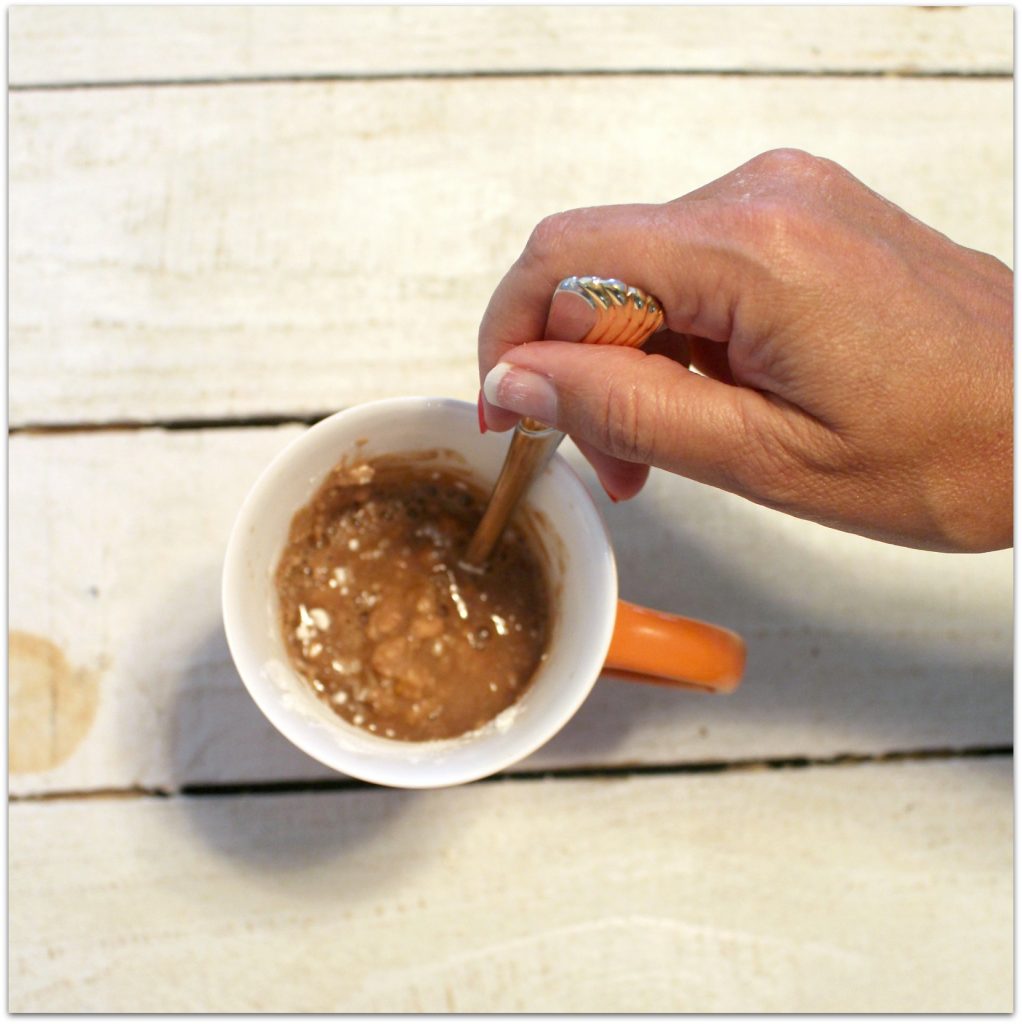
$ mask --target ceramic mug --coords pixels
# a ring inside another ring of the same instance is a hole
[[[555,735],[580,707],[603,670],[624,678],[726,693],[737,685],[744,666],[744,644],[735,634],[723,628],[619,602],[613,549],[602,516],[581,480],[562,457],[555,455],[530,488],[524,514],[543,522],[542,540],[555,605],[548,654],[522,698],[482,729],[447,741],[409,742],[385,738],[355,727],[334,713],[291,668],[282,638],[273,577],[295,512],[312,498],[328,471],[345,456],[370,459],[379,455],[436,450],[438,462],[469,473],[481,486],[491,486],[501,467],[510,435],[478,432],[476,406],[449,399],[408,397],[371,402],[344,410],[316,424],[282,451],[259,477],[244,502],[229,538],[223,573],[223,613],[228,644],[244,685],[271,723],[305,753],[337,771],[370,782],[405,788],[430,788],[464,783],[498,772],[526,757]]]

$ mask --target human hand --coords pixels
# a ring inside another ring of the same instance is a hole
[[[629,498],[640,490],[652,465],[731,491],[771,508],[885,541],[937,550],[978,552],[1012,545],[1013,274],[1001,261],[953,243],[864,186],[839,165],[792,149],[764,153],[716,181],[664,205],[625,205],[568,211],[543,220],[492,296],[479,331],[480,411],[489,429],[506,430],[522,415],[533,416],[572,435],[613,499]],[[640,350],[574,344],[589,324],[557,325],[558,335],[545,334],[551,294],[559,281],[575,273],[619,278],[660,298],[667,326]]]

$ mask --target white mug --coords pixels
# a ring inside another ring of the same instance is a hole
[[[337,771],[370,782],[404,788],[431,788],[465,783],[500,771],[528,756],[557,733],[583,703],[605,666],[617,676],[720,692],[735,688],[744,666],[744,644],[729,630],[619,602],[613,549],[603,520],[586,487],[562,457],[555,455],[530,488],[525,504],[544,523],[550,591],[555,595],[548,655],[521,699],[480,730],[449,740],[410,742],[385,738],[362,730],[338,716],[291,667],[282,638],[274,576],[295,512],[309,501],[330,469],[345,457],[365,458],[436,449],[438,465],[454,465],[485,487],[496,481],[510,435],[479,434],[476,407],[452,399],[408,397],[371,402],[341,411],[316,424],[282,451],[261,474],[242,505],[229,539],[223,573],[223,613],[228,644],[242,680],[257,705],[278,730],[305,753]]]

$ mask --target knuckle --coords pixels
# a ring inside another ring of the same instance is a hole
[[[546,216],[537,224],[531,233],[522,255],[524,260],[541,265],[555,262],[558,256],[565,250],[567,241],[575,229],[578,217],[577,211],[563,211]]]
[[[644,402],[639,385],[630,377],[619,375],[608,378],[605,390],[603,414],[599,419],[602,441],[601,447],[617,457],[631,462],[649,463],[653,446],[650,434],[654,417],[644,415],[644,407],[648,402],[649,395]]]
[[[802,187],[825,182],[832,177],[837,166],[834,162],[814,155],[798,148],[777,148],[765,152],[753,159],[752,164],[756,171],[766,176],[792,182]]]

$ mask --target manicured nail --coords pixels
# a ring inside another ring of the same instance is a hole
[[[601,480],[600,483],[608,497],[612,502],[616,504],[620,502],[620,499],[613,494]]]
[[[523,416],[533,417],[547,424],[555,424],[557,417],[557,398],[555,389],[551,381],[539,373],[506,363],[498,363],[489,372],[483,382],[483,393],[488,402]]]
[[[584,337],[595,324],[598,318],[596,310],[580,295],[573,291],[564,291],[558,288],[552,298],[544,338],[568,341],[577,341]]]
[[[483,395],[481,390],[477,400],[478,421],[480,433],[485,434],[488,429],[487,427],[483,405]]]

